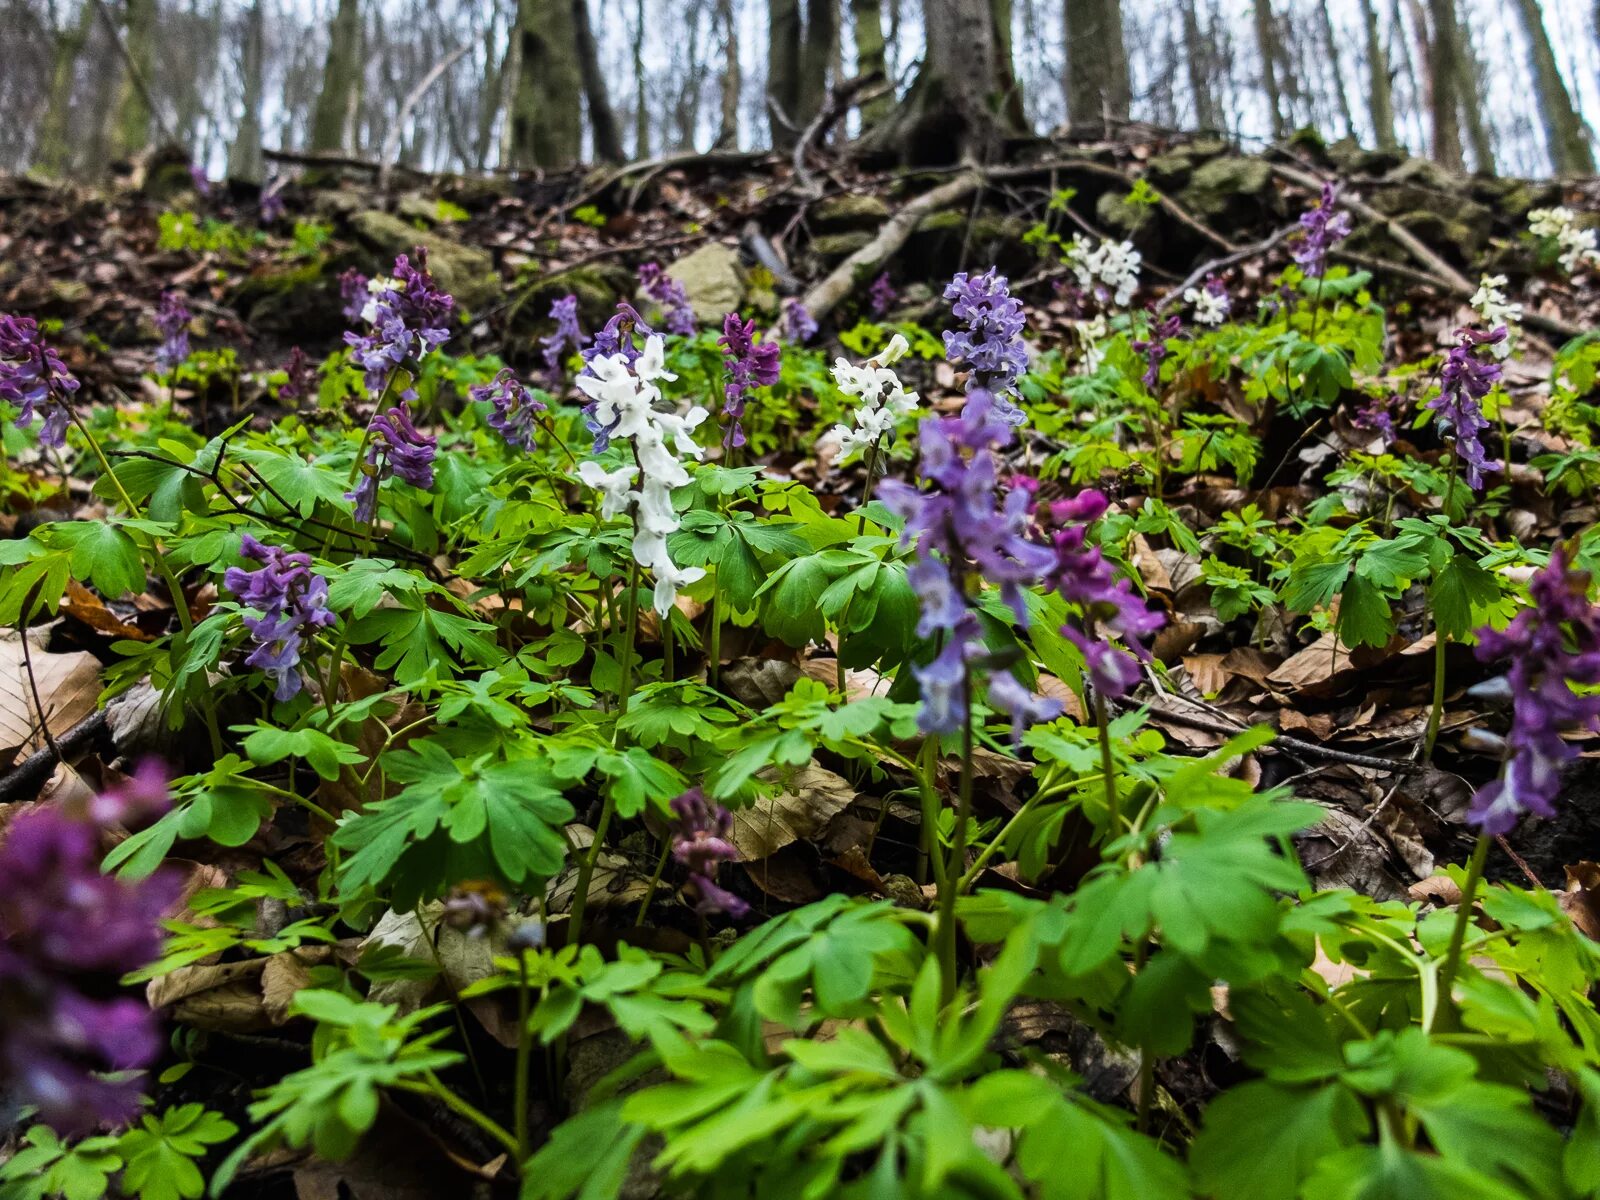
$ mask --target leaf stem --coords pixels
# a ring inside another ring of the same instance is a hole
[[[1475,843],[1463,886],[1450,941],[1438,977],[1438,996],[1448,1004],[1452,986],[1459,969],[1466,932],[1470,919],[1477,889],[1481,881],[1491,840],[1487,835],[1480,835]]]
[[[961,766],[957,794],[957,807],[950,855],[938,887],[938,920],[936,928],[936,945],[941,968],[941,1007],[947,1007],[955,1000],[957,987],[957,936],[955,910],[964,863],[971,806],[973,775],[973,724],[971,710],[971,666],[965,668],[962,689],[965,713],[962,731]]]

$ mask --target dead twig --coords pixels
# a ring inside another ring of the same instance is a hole
[[[63,763],[96,738],[106,725],[107,713],[103,708],[87,717],[0,777],[0,803],[14,802],[30,798],[45,784],[58,763]]]
[[[394,164],[399,158],[401,141],[404,129],[413,111],[426,93],[467,51],[468,47],[463,44],[435,63],[405,98],[386,133],[380,154],[377,183],[380,189],[387,189]]]

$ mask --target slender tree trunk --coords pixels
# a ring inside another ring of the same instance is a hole
[[[839,0],[808,0],[806,7],[806,21],[801,50],[799,85],[796,109],[791,115],[797,126],[803,128],[819,112],[827,94],[829,70],[836,58],[839,38]]]
[[[595,153],[599,160],[616,163],[623,162],[624,154],[615,116],[609,98],[588,8],[588,0],[571,0],[572,21]]]
[[[513,161],[518,166],[568,166],[578,161],[582,151],[582,114],[579,98],[583,83],[570,0],[520,0],[516,35],[521,43],[521,69],[513,106]]]
[[[1459,78],[1461,82],[1459,97],[1462,118],[1468,137],[1468,144],[1472,147],[1476,170],[1492,174],[1496,171],[1496,159],[1491,127],[1485,121],[1480,99],[1487,89],[1487,71],[1477,52],[1469,29],[1461,23],[1458,11],[1457,28],[1462,68]]]
[[[1196,126],[1202,130],[1217,131],[1223,126],[1213,90],[1210,68],[1214,57],[1207,45],[1208,35],[1201,27],[1193,0],[1183,0],[1181,13],[1183,23],[1184,55],[1193,100]]]
[[[346,148],[346,130],[353,99],[358,95],[359,49],[361,26],[360,0],[340,0],[331,30],[321,89],[312,121],[311,148],[312,152],[336,152]]]
[[[242,50],[243,110],[236,138],[230,153],[229,171],[232,176],[251,182],[260,182],[263,177],[262,138],[263,75],[265,46],[263,0],[253,0],[246,16]]]
[[[863,74],[876,72],[887,77],[886,46],[883,28],[883,16],[881,0],[851,0],[854,34],[857,53],[857,72]],[[862,106],[861,115],[864,127],[879,124],[894,108],[893,94],[885,93]]]
[[[1580,116],[1576,110],[1563,78],[1543,21],[1539,0],[1517,0],[1517,6],[1528,43],[1529,60],[1552,169],[1559,175],[1592,175],[1595,170],[1595,159]]]
[[[719,130],[715,145],[716,149],[734,149],[739,143],[739,108],[742,83],[736,8],[734,0],[717,0],[716,19],[721,35],[723,68],[720,79],[719,110]]]
[[[1253,17],[1260,64],[1261,85],[1269,106],[1273,138],[1279,141],[1288,135],[1289,129],[1283,106],[1283,98],[1279,83],[1277,67],[1281,52],[1273,13],[1270,0],[1253,0]]]
[[[894,109],[893,117],[874,129],[865,140],[869,149],[892,153],[908,164],[947,164],[963,160],[986,161],[998,150],[1001,138],[1000,96],[995,69],[993,13],[989,0],[923,0],[924,50],[918,74],[904,101]]]
[[[1353,136],[1355,132],[1355,122],[1352,108],[1347,92],[1337,37],[1326,0],[1318,0],[1319,16],[1323,47],[1339,114],[1343,122],[1344,131],[1347,136]]]
[[[635,110],[634,114],[635,136],[634,156],[638,159],[648,158],[651,151],[650,122],[647,95],[647,77],[643,52],[645,32],[645,0],[636,0],[631,42],[631,59],[635,85]]]
[[[124,0],[123,38],[132,66],[119,61],[120,81],[114,108],[107,114],[111,121],[110,152],[114,158],[124,158],[140,152],[149,144],[153,117],[144,91],[134,80],[134,69],[148,86],[153,80],[152,62],[157,14],[156,0]]]
[[[1381,150],[1394,151],[1399,148],[1395,127],[1389,63],[1381,39],[1377,14],[1372,0],[1361,0],[1363,23],[1365,32],[1368,75],[1368,107],[1377,146]]]
[[[92,0],[82,0],[72,29],[60,28],[55,35],[49,95],[39,136],[38,159],[41,169],[52,175],[64,175],[73,165],[75,157],[70,136],[72,100],[79,59],[91,32],[96,13]]]
[[[1013,0],[990,0],[992,22],[995,33],[994,47],[996,80],[1002,95],[1001,113],[1007,126],[1013,131],[1022,132],[1028,125],[1022,89],[1014,68],[1012,40]]]
[[[767,91],[770,136],[775,147],[785,149],[793,146],[803,121],[800,114],[802,23],[800,0],[768,0],[769,32]]]
[[[1066,56],[1068,116],[1075,123],[1127,119],[1132,104],[1127,54],[1123,36],[1120,0],[1066,0],[1065,9],[1067,40]]]
[[[521,64],[521,49],[520,40],[516,35],[515,18],[507,28],[507,44],[497,100],[497,104],[503,116],[500,127],[498,141],[498,164],[503,167],[511,165],[514,160],[513,116],[517,92],[520,86]]]
[[[1459,116],[1459,98],[1461,94],[1464,70],[1456,28],[1454,0],[1428,0],[1428,12],[1431,29],[1428,63],[1430,82],[1429,106],[1433,135],[1433,158],[1451,170],[1463,170],[1464,162]]]

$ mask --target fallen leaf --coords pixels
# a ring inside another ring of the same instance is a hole
[[[52,734],[59,737],[95,711],[100,689],[100,662],[88,652],[49,653],[44,650],[49,630],[38,627],[28,630],[29,641],[26,654],[20,637],[14,633],[0,640],[0,761],[10,761],[19,750],[28,754],[45,746],[42,728],[47,727]],[[46,720],[42,721],[35,703],[35,687]],[[27,660],[32,659],[32,684],[29,679]]]
[[[834,816],[845,809],[856,797],[856,792],[843,777],[813,762],[791,776],[784,791],[758,799],[754,805],[734,812],[731,839],[744,862],[763,860],[793,842],[818,836]]]

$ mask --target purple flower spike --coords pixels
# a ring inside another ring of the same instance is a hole
[[[769,387],[777,382],[780,372],[780,348],[776,342],[755,342],[755,320],[742,321],[737,312],[729,312],[724,318],[723,335],[718,339],[725,352],[725,364],[728,375],[724,390],[725,399],[723,413],[728,419],[724,442],[728,448],[745,445],[745,437],[741,422],[745,409],[748,392],[755,387]]]
[[[1482,662],[1510,659],[1508,678],[1513,706],[1512,726],[1507,740],[1510,756],[1501,778],[1476,792],[1468,817],[1486,836],[1509,833],[1524,812],[1551,819],[1556,815],[1554,803],[1561,790],[1561,766],[1578,755],[1559,735],[1562,728],[1600,729],[1600,694],[1576,694],[1570,686],[1600,684],[1600,610],[1588,601],[1589,575],[1569,568],[1565,549],[1556,547],[1546,567],[1534,575],[1529,584],[1531,606],[1518,614],[1504,631],[1479,630],[1476,654]]]
[[[784,301],[782,308],[782,331],[785,339],[800,345],[805,344],[818,334],[818,324],[804,305],[798,298],[790,298]]]
[[[729,839],[732,831],[732,816],[724,806],[708,800],[700,788],[693,788],[674,799],[670,805],[679,822],[673,834],[672,851],[674,859],[687,868],[693,890],[698,899],[694,909],[702,916],[722,914],[737,920],[749,914],[749,906],[745,901],[722,888],[715,880],[720,863],[738,860],[739,852]]]
[[[298,667],[304,642],[311,633],[334,623],[336,615],[327,608],[327,579],[312,573],[310,555],[264,544],[247,533],[242,540],[241,554],[264,565],[255,572],[232,566],[224,574],[224,584],[245,607],[261,615],[246,615],[242,621],[251,634],[254,648],[245,663],[266,672],[276,682],[275,697],[282,702],[293,698],[303,687]]]
[[[1488,458],[1481,439],[1482,432],[1490,427],[1482,412],[1481,403],[1501,377],[1502,367],[1493,357],[1485,358],[1478,354],[1479,348],[1503,342],[1508,334],[1503,326],[1489,333],[1465,327],[1458,331],[1460,342],[1448,353],[1440,375],[1440,394],[1424,406],[1436,413],[1442,427],[1454,438],[1456,451],[1463,466],[1465,481],[1473,492],[1484,489],[1484,473],[1501,471],[1501,464]]]
[[[343,315],[347,321],[353,324],[361,321],[363,312],[368,301],[368,277],[355,268],[349,268],[340,275],[339,280]]]
[[[1150,332],[1148,339],[1135,339],[1130,343],[1134,352],[1145,354],[1147,365],[1142,381],[1147,390],[1154,391],[1159,384],[1161,366],[1169,351],[1167,343],[1181,332],[1184,323],[1180,315],[1173,314],[1160,321],[1152,311]]]
[[[548,315],[556,322],[554,331],[540,339],[543,349],[542,353],[547,375],[552,382],[560,381],[562,373],[563,354],[580,351],[582,347],[583,335],[578,322],[578,298],[571,293],[554,301]]]
[[[525,451],[531,450],[535,443],[534,432],[537,426],[537,414],[546,411],[547,406],[528,391],[509,368],[503,368],[492,383],[471,387],[468,392],[474,401],[491,403],[492,410],[485,422],[504,439],[508,446]]]
[[[164,340],[154,356],[157,366],[162,372],[170,373],[189,358],[190,348],[188,328],[192,315],[183,296],[171,289],[162,292],[155,320],[156,327]]]
[[[1320,200],[1299,218],[1300,231],[1292,256],[1308,278],[1320,278],[1325,272],[1328,253],[1335,243],[1342,240],[1352,232],[1350,214],[1336,208],[1338,190],[1331,181],[1324,183]]]
[[[651,262],[639,267],[638,275],[641,290],[661,308],[664,327],[667,332],[681,336],[692,336],[696,331],[696,318],[683,284],[666,273],[659,263]]]
[[[143,1076],[114,1081],[103,1076],[110,1071],[143,1071],[158,1059],[162,1045],[158,1019],[140,999],[118,992],[122,975],[149,964],[161,952],[160,918],[179,895],[180,880],[166,873],[133,884],[100,874],[99,824],[159,814],[168,804],[163,769],[146,763],[127,783],[90,803],[84,812],[70,813],[58,805],[42,806],[13,819],[0,843],[0,1092],[37,1107],[43,1120],[65,1135],[129,1121],[138,1111]]]
[[[1026,422],[1025,415],[1012,399],[1018,379],[1027,368],[1028,359],[1022,336],[1026,318],[1020,301],[1010,296],[1007,279],[992,269],[970,278],[966,272],[956,274],[943,293],[946,299],[953,301],[952,314],[966,325],[965,329],[944,332],[945,355],[953,364],[965,367],[970,372],[966,385],[969,409],[975,408],[981,413],[992,412],[995,419],[1012,429]]]
[[[367,281],[367,298],[357,315],[369,326],[366,333],[347,332],[343,338],[350,347],[352,360],[364,370],[367,390],[374,398],[382,395],[395,371],[404,366],[413,367],[429,352],[437,349],[449,339],[454,299],[437,287],[427,268],[425,247],[415,248],[415,266],[405,254],[396,257],[393,276],[389,280]],[[403,400],[414,399],[414,389],[407,388],[399,397]],[[351,300],[347,297],[347,314]]]
[[[359,522],[370,522],[375,518],[378,489],[383,479],[392,475],[421,490],[430,490],[433,485],[433,465],[437,448],[437,438],[421,433],[415,426],[404,404],[374,414],[368,428],[368,448],[358,485],[344,497],[353,502],[355,519]]]
[[[55,448],[64,444],[66,428],[71,416],[70,402],[80,386],[79,381],[68,371],[58,354],[44,342],[35,319],[11,315],[0,315],[0,398],[19,406],[18,428],[28,428],[37,417],[43,417],[39,437],[41,446]]]
[[[278,389],[278,399],[283,403],[304,400],[316,391],[316,368],[300,347],[295,346],[291,350],[285,369],[287,379]]]
[[[868,292],[869,308],[875,316],[881,318],[887,314],[897,300],[897,293],[891,281],[889,273],[885,271],[875,279]]]
[[[1401,402],[1398,394],[1392,393],[1385,397],[1372,397],[1367,404],[1352,415],[1352,422],[1357,428],[1365,429],[1377,434],[1386,449],[1396,440],[1397,433],[1393,417]]]
[[[212,191],[212,185],[204,167],[198,163],[191,163],[189,167],[189,173],[195,192],[202,198],[208,198]]]

